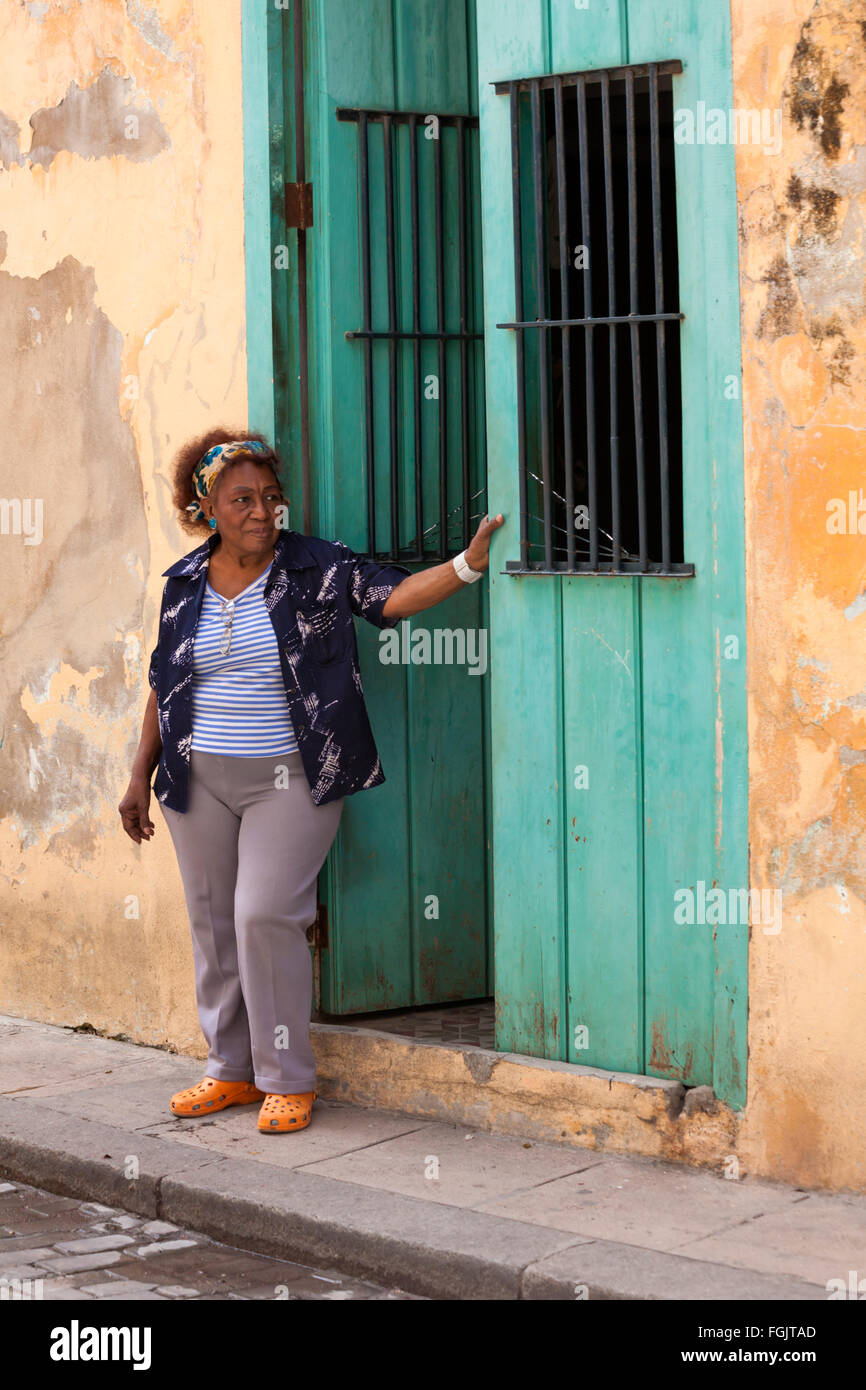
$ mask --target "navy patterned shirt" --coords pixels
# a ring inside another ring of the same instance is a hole
[[[353,616],[361,616],[380,628],[393,628],[400,619],[383,617],[382,610],[392,590],[412,572],[398,564],[381,564],[358,556],[345,545],[283,529],[276,540],[274,561],[262,595],[275,631],[290,714],[314,802],[320,805],[385,781],[363,697]],[[166,570],[157,643],[150,658],[149,681],[156,693],[162,750],[153,788],[159,802],[181,813],[187,809],[191,739],[194,640],[207,579],[209,558],[220,539],[216,533]]]

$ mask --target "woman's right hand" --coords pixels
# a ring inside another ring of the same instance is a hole
[[[126,792],[118,807],[124,830],[136,844],[140,844],[142,839],[149,840],[154,832],[154,827],[149,817],[149,809],[151,794],[149,779],[133,775]]]

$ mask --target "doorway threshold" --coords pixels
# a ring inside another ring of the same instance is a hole
[[[538,1142],[551,1142],[594,1151],[641,1155],[714,1168],[736,1154],[741,1114],[718,1100],[709,1086],[686,1087],[676,1080],[614,1071],[492,1049],[480,1044],[493,1001],[475,1001],[470,1004],[351,1017],[339,1023],[312,1020],[310,1034],[316,1061],[318,1094],[326,1100],[382,1109]],[[459,1029],[474,1036],[453,1037]]]

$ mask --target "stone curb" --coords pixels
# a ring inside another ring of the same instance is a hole
[[[826,1289],[799,1280],[695,1260],[639,1247],[581,1237],[573,1233],[242,1159],[191,1153],[190,1147],[54,1111],[33,1100],[0,1098],[0,1173],[3,1177],[166,1220],[256,1252],[342,1272],[440,1300],[712,1300],[826,1300]]]

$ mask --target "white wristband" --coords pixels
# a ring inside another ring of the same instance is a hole
[[[466,552],[464,551],[453,558],[453,565],[456,573],[463,583],[472,583],[483,577],[483,572],[474,570],[469,566],[466,560]]]

